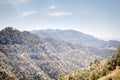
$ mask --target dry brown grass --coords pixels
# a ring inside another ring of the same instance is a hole
[[[117,69],[113,71],[109,74],[108,75],[101,78],[98,80],[120,80],[120,69]]]

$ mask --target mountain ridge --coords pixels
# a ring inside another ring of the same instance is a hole
[[[56,40],[52,38],[43,38],[37,35],[26,31],[22,31],[22,32],[11,27],[9,27],[0,31],[0,48],[1,56],[5,56],[5,60],[1,58],[0,65],[4,65],[1,67],[0,68],[2,72],[3,70],[2,74],[7,76],[6,72],[11,72],[9,77],[11,77],[11,75],[13,75],[12,78],[16,78],[19,80],[35,80],[33,79],[46,80],[48,79],[52,80],[52,79],[56,80],[58,76],[59,73],[67,73],[70,71],[78,69],[82,67],[88,66],[88,64],[92,61],[97,58],[102,59],[109,55],[111,55],[114,51],[115,50],[104,49],[100,49],[92,47],[81,46],[79,45],[73,44],[59,40]],[[1,76],[4,78],[6,77]]]
[[[89,46],[99,48],[106,48],[109,49],[107,48],[114,49],[120,45],[120,41],[110,40],[108,41],[102,40],[88,34],[83,33],[78,31],[72,30],[62,30],[58,29],[54,30],[50,29],[45,29],[47,30],[38,30],[30,31],[33,33],[45,38],[47,37],[48,38],[53,38],[57,40],[57,39],[60,40],[61,40],[75,44],[78,44],[84,46]]]

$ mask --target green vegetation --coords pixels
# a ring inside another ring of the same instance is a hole
[[[119,78],[120,72],[119,73],[120,69],[120,47],[119,47],[116,52],[117,53],[115,53],[111,56],[107,57],[106,59],[101,62],[97,59],[94,60],[94,62],[91,62],[89,67],[87,68],[82,69],[68,74],[62,77],[60,77],[60,80],[100,80],[98,79],[103,80],[120,80],[120,76]]]
[[[13,27],[8,27],[6,28],[1,31],[0,32],[0,43],[2,44],[6,44],[4,45],[9,44],[17,44],[30,43],[28,42],[34,43],[38,43],[39,41],[39,37],[38,37],[35,35],[28,32],[27,31],[21,32],[17,30],[12,28]]]
[[[15,74],[10,71],[11,67],[11,66],[8,65],[8,61],[9,62],[7,58],[4,54],[5,53],[0,52],[0,80],[18,80],[18,78],[14,75]]]
[[[100,62],[100,60],[99,59],[95,59],[94,62],[94,64],[99,64]]]
[[[98,76],[96,71],[92,71],[89,76],[89,79],[92,80],[97,80]]]
[[[120,66],[120,57],[117,61],[117,66]]]
[[[54,79],[57,80],[57,78],[60,80],[89,80],[89,78],[94,79],[99,78],[110,73],[119,65],[119,51],[114,54],[113,55],[102,62],[99,61],[99,59],[101,59],[111,54],[112,54],[113,50],[103,49],[99,49],[92,47],[81,46],[74,44],[68,43],[63,41],[51,39],[49,38],[43,38],[39,37],[36,35],[29,32],[25,31],[22,32],[17,30],[10,27],[1,30],[0,33],[0,80],[10,80],[8,79],[15,80],[50,80]],[[88,66],[90,62],[92,62],[90,67],[79,70],[78,69],[80,69],[82,67]],[[74,70],[78,70],[72,73],[70,72]],[[69,74],[65,74],[69,72]]]

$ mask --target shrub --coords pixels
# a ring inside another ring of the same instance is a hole
[[[89,80],[97,80],[98,75],[97,75],[96,71],[92,71],[89,76]]]
[[[120,57],[117,61],[117,66],[120,66]]]
[[[99,64],[100,62],[100,60],[99,59],[95,59],[94,62],[94,64]]]

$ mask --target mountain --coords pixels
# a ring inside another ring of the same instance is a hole
[[[93,62],[90,64],[91,65],[87,67],[82,69],[71,72],[65,75],[66,74],[59,74],[58,80],[120,80],[120,47],[118,47],[117,51],[113,54],[102,61],[101,62],[97,59]]]
[[[90,62],[94,61],[96,58],[101,59],[103,59],[114,52],[114,50],[110,49],[100,49],[92,47],[87,46],[82,46],[63,41],[50,38],[44,38],[32,33],[25,31],[22,32],[18,30],[11,27],[8,27],[0,31],[0,80],[9,80],[7,79],[17,80],[56,80],[58,76],[58,74],[62,73],[66,73],[65,74],[71,71],[76,70],[83,67],[88,66]]]
[[[78,44],[84,46],[90,46],[98,48],[101,48],[114,49],[120,45],[120,41],[112,41],[114,40],[106,41],[98,39],[93,36],[86,34],[84,34],[84,33],[73,30],[60,30],[58,29],[54,30],[49,29],[45,30],[35,30],[31,32],[39,35],[42,37],[47,38],[53,38],[57,40],[61,40],[76,44]]]

